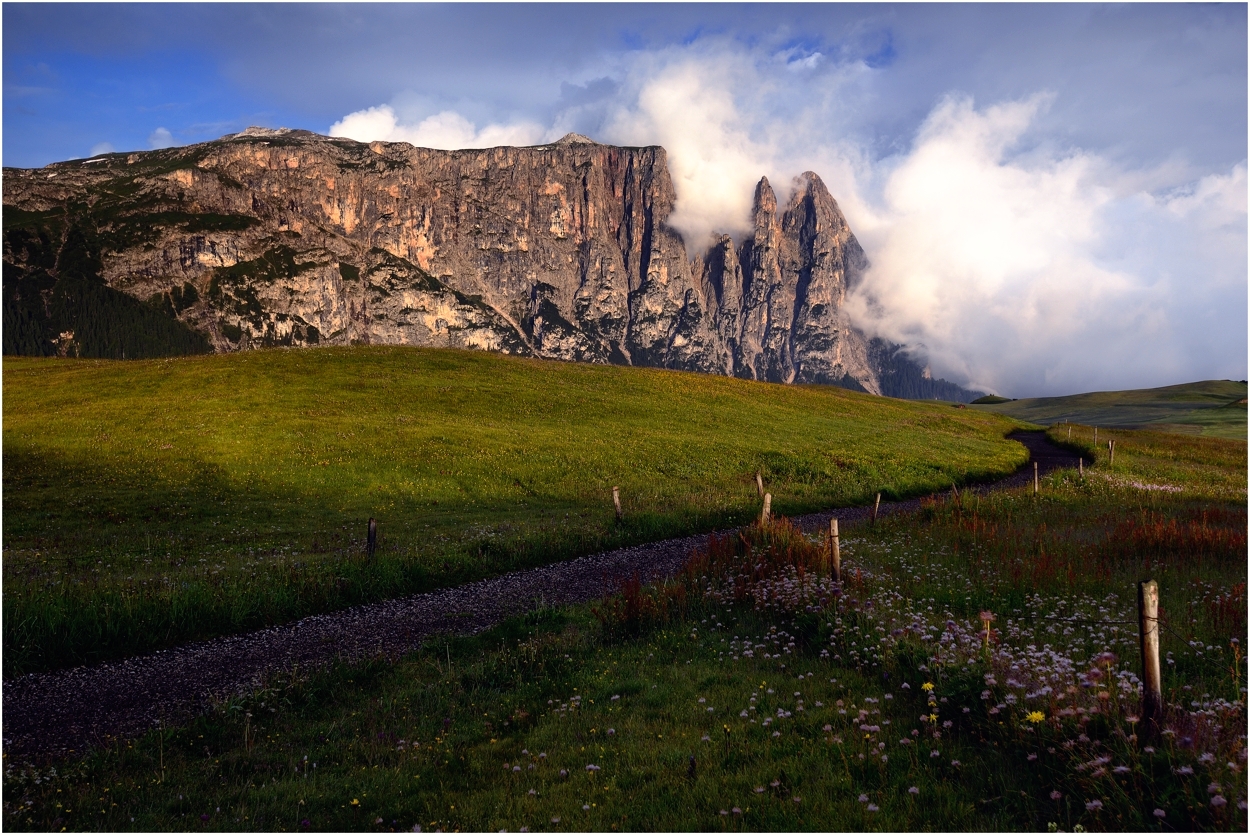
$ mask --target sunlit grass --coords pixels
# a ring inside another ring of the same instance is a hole
[[[421,591],[607,548],[743,523],[759,511],[754,474],[760,470],[778,512],[790,513],[864,502],[879,490],[887,499],[1005,474],[1026,460],[1023,448],[1003,438],[1012,422],[947,406],[878,398],[829,387],[781,386],[679,372],[522,360],[480,352],[376,347],[258,352],[133,362],[4,358],[4,662],[6,674],[112,657],[177,642],[258,627],[353,604]],[[382,544],[376,562],[363,563],[366,520],[378,518]],[[620,486],[625,521],[615,522],[611,487]]]
[[[246,699],[225,703],[199,721],[94,753],[85,760],[32,770],[6,759],[5,810],[9,828],[293,830],[729,830],[1147,831],[1245,830],[1246,522],[1244,499],[1221,497],[1245,477],[1245,444],[1176,448],[1184,439],[1137,433],[1118,436],[1134,458],[1116,459],[1118,481],[1064,470],[1045,479],[1036,498],[1029,487],[1001,494],[929,501],[920,513],[843,530],[843,587],[828,578],[825,543],[781,523],[710,542],[679,577],[654,587],[629,584],[620,595],[592,606],[533,612],[475,638],[436,639],[398,664],[375,662],[282,680]],[[1149,576],[1160,583],[1166,714],[1164,738],[1150,747],[1138,737],[1136,582]],[[1151,466],[1187,459],[1177,493],[1139,487]]]

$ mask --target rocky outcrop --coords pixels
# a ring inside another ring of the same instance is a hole
[[[613,148],[574,134],[546,146],[439,152],[394,142],[366,144],[299,131],[252,129],[207,144],[4,171],[6,321],[22,321],[24,346],[40,342],[31,328],[58,277],[68,229],[79,236],[85,273],[206,337],[216,351],[272,345],[378,343],[467,347],[571,360],[667,367],[781,382],[829,382],[882,392],[865,337],[844,318],[843,301],[865,267],[865,257],[832,197],[815,173],[802,174],[783,209],[766,178],[756,188],[753,234],[736,243],[727,236],[692,257],[680,235],[666,225],[676,198],[662,147]],[[65,323],[45,321],[47,340]]]

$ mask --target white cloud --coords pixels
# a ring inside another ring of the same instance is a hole
[[[415,125],[402,125],[391,105],[382,105],[351,113],[330,127],[329,135],[350,138],[365,142],[376,141],[407,142],[415,146],[442,149],[484,148],[508,145],[532,145],[542,141],[545,132],[543,127],[535,123],[525,122],[511,125],[491,124],[478,130],[474,124],[454,111],[445,111],[432,115]]]
[[[732,92],[736,84],[754,81],[730,55],[716,49],[692,56],[681,52],[651,57],[634,68],[625,100],[611,114],[602,132],[605,140],[629,145],[658,144],[665,148],[677,196],[675,210],[668,223],[682,233],[692,251],[707,244],[712,233],[740,234],[749,230],[754,186],[771,166],[773,150],[745,129],[750,123]]]
[[[849,309],[860,324],[894,341],[926,347],[934,371],[967,383],[1015,395],[1060,394],[1080,390],[1158,385],[1203,376],[1244,374],[1246,355],[1246,194],[1244,165],[1226,175],[1207,177],[1167,198],[1121,188],[1124,182],[1144,179],[1138,172],[1123,172],[1096,155],[1078,151],[1055,153],[1044,149],[1013,157],[1010,150],[1023,141],[1046,99],[1037,97],[977,110],[968,98],[947,98],[932,111],[908,153],[888,162],[875,218],[860,235],[873,265]]]
[[[115,149],[111,143],[107,142],[101,142],[92,146],[87,156],[92,157],[105,154],[114,153]]]
[[[148,144],[150,149],[160,149],[172,147],[176,144],[170,131],[163,127],[158,127],[148,136]]]
[[[859,60],[836,61],[821,53],[707,37],[687,45],[615,56],[612,68],[590,67],[583,81],[611,76],[604,98],[591,105],[571,105],[548,118],[549,128],[533,122],[476,124],[449,110],[404,126],[388,104],[353,113],[331,127],[331,134],[445,148],[537,143],[573,130],[616,144],[665,146],[678,200],[670,223],[684,235],[693,254],[712,232],[746,233],[756,181],[767,174],[782,201],[793,174],[812,169],[823,177],[867,252],[873,266],[848,304],[861,327],[911,347],[928,358],[935,373],[960,382],[1018,396],[1158,385],[1210,377],[1245,377],[1247,355],[1247,195],[1245,163],[1224,171],[1197,171],[1182,157],[1136,168],[1090,150],[1057,144],[1042,128],[1059,97],[1049,90],[979,106],[968,96],[952,92],[934,103],[915,135],[883,137],[863,131],[877,96],[889,93],[882,72]]]

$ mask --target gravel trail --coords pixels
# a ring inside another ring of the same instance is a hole
[[[22,676],[3,684],[3,747],[6,755],[40,759],[80,754],[103,740],[139,736],[159,721],[178,724],[205,710],[212,700],[231,697],[258,688],[276,672],[317,667],[338,659],[352,660],[379,655],[398,657],[438,633],[471,634],[542,604],[559,605],[595,600],[619,588],[619,583],[637,573],[647,582],[676,572],[695,548],[707,542],[707,533],[600,553],[432,592],[352,608],[246,634],[217,638],[99,665]],[[1042,473],[1076,465],[1076,456],[1049,444],[1041,432],[1016,432],[1010,436],[1025,445]],[[805,530],[824,530],[834,515],[843,527],[869,519],[871,507],[858,507],[805,515],[794,520]],[[968,490],[1002,489],[1028,484],[1034,475],[1029,465],[1001,481]],[[881,503],[881,516],[915,511],[921,499]]]

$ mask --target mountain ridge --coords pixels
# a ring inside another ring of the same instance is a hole
[[[85,340],[74,317],[142,321],[140,332],[185,328],[181,343],[221,352],[273,345],[378,343],[466,347],[559,359],[665,367],[780,382],[830,383],[890,395],[900,366],[917,381],[928,379],[897,347],[864,336],[846,316],[843,304],[868,261],[831,194],[813,171],[802,174],[782,207],[766,177],[756,186],[752,232],[739,241],[723,235],[703,252],[690,252],[682,236],[666,224],[677,200],[663,147],[611,147],[573,133],[549,145],[441,151],[399,143],[363,143],[291,129],[250,128],[200,145],[58,163],[37,170],[5,169],[5,353],[116,355],[123,338]],[[72,299],[62,286],[92,288],[93,307]],[[976,396],[941,380],[944,395]]]

